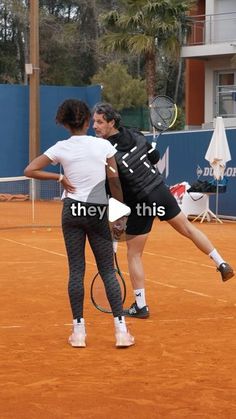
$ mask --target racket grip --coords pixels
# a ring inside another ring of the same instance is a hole
[[[113,240],[113,249],[114,253],[117,253],[118,243],[118,241],[117,240]]]

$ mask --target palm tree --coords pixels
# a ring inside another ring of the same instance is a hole
[[[187,24],[187,18],[186,13],[196,1],[194,0],[121,0],[121,10],[113,10],[103,16],[102,19],[107,32],[101,39],[102,48],[107,52],[122,51],[137,55],[144,54],[147,91],[148,98],[150,103],[156,94],[156,79],[157,57],[157,50],[161,50],[166,54],[171,56],[179,57],[182,36],[179,36],[186,30]]]

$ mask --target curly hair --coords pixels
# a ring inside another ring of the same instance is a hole
[[[90,110],[85,102],[75,99],[67,99],[60,105],[57,111],[56,118],[56,122],[62,125],[68,125],[70,128],[75,129],[81,129],[87,121],[91,118],[91,114]]]
[[[114,120],[115,124],[114,123],[115,128],[119,128],[120,124],[121,118],[120,114],[115,110],[114,109],[110,103],[98,103],[94,106],[93,111],[93,113],[102,114],[105,120],[105,121],[109,122],[113,120]]]

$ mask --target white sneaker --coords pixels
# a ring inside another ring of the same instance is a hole
[[[74,331],[70,337],[69,338],[69,344],[73,347],[86,347],[86,334],[84,332],[80,331]]]
[[[127,331],[127,332],[116,331],[115,338],[116,336],[116,347],[120,348],[123,347],[128,347],[132,345],[134,345],[135,341],[133,336]]]
[[[73,319],[73,332],[69,338],[69,344],[74,347],[86,347],[86,339],[85,322],[83,318],[81,318],[79,324],[76,319]]]

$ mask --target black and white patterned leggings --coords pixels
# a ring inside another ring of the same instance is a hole
[[[99,215],[93,216],[73,216],[71,209],[72,203],[78,204],[78,202],[67,197],[64,201],[62,216],[62,228],[67,252],[69,268],[69,277],[68,290],[71,308],[74,319],[79,319],[83,317],[84,289],[85,259],[85,247],[86,237],[88,237],[89,242],[95,257],[99,273],[104,283],[107,297],[114,317],[121,316],[123,312],[121,290],[115,274],[113,255],[112,241],[106,212],[100,221]]]

